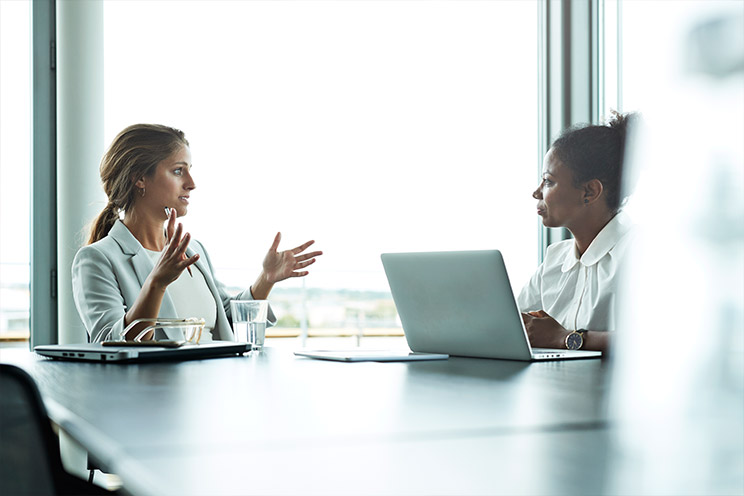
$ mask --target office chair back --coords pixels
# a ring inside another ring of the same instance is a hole
[[[56,494],[55,471],[62,470],[58,442],[53,432],[40,396],[34,382],[26,372],[14,366],[0,363],[0,493],[17,495]]]
[[[113,493],[70,474],[64,470],[61,460],[58,439],[52,429],[50,421],[38,390],[32,378],[20,368],[6,364],[0,364],[0,495],[49,495],[53,494],[70,495],[109,495]]]

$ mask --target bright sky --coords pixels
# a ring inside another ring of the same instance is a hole
[[[158,122],[182,128],[191,140],[197,186],[185,225],[206,244],[222,278],[229,284],[250,284],[277,229],[284,233],[283,248],[313,238],[325,253],[307,280],[309,286],[386,289],[378,254],[387,251],[499,248],[504,252],[514,288],[519,288],[534,270],[537,258],[537,220],[531,195],[540,161],[536,151],[537,121],[537,3],[533,1],[315,1],[293,2],[269,1],[171,1],[105,2],[105,143],[101,143],[101,153],[120,129],[135,122]],[[0,226],[0,262],[17,263],[21,274],[27,274],[29,247],[29,169],[30,131],[29,2],[0,0]],[[623,109],[642,109],[648,102],[647,85],[659,61],[649,55],[662,41],[656,36],[658,18],[674,23],[732,2],[622,2]],[[606,1],[609,20],[618,2]],[[98,163],[89,164],[91,174],[98,174]],[[611,67],[606,77],[616,77]]]
[[[537,260],[537,221],[532,197],[537,169],[537,3],[524,1],[408,2],[175,2],[105,2],[105,138],[110,141],[123,127],[136,122],[160,122],[183,129],[191,142],[197,186],[186,223],[193,235],[205,243],[216,266],[240,270],[219,273],[226,283],[251,283],[277,230],[283,231],[285,248],[313,238],[324,252],[307,281],[310,286],[387,289],[378,255],[387,251],[501,248],[519,288],[533,271]]]
[[[23,265],[29,263],[30,164],[30,69],[29,34],[30,10],[28,2],[0,0],[0,262],[22,265],[4,267],[3,272],[10,271],[14,281],[19,277],[28,277],[28,267]]]

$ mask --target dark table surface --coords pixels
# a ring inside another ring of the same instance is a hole
[[[52,361],[21,350],[0,350],[0,361],[18,364],[35,377],[53,419],[121,479],[130,491],[145,494],[297,494],[595,494],[602,491],[607,453],[607,362],[598,359],[536,363],[451,357],[445,361],[386,363],[340,363],[293,357],[288,351],[269,349],[242,357],[180,362],[127,365]],[[586,459],[593,469],[572,476],[571,460]]]

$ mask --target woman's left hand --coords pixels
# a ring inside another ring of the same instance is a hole
[[[276,237],[263,262],[263,272],[267,282],[273,284],[291,277],[303,277],[310,273],[306,270],[302,270],[315,262],[315,258],[323,254],[320,250],[308,253],[302,253],[315,242],[312,240],[292,249],[283,251],[278,251],[279,244],[281,240],[281,233],[277,233]]]
[[[565,348],[565,340],[569,332],[564,328],[554,319],[543,310],[521,314],[532,347],[547,348]]]

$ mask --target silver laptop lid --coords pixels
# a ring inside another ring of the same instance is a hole
[[[177,348],[161,347],[104,346],[98,343],[89,343],[58,345],[43,345],[37,346],[33,349],[37,354],[52,358],[64,360],[106,362],[129,363],[155,361],[186,360],[238,355],[251,350],[250,344],[224,341],[217,341],[196,345],[185,345]]]
[[[497,250],[480,251],[404,253],[385,253],[381,258],[410,349],[417,352],[444,353],[457,356],[527,360],[533,358],[522,320],[515,301],[501,253]]]

